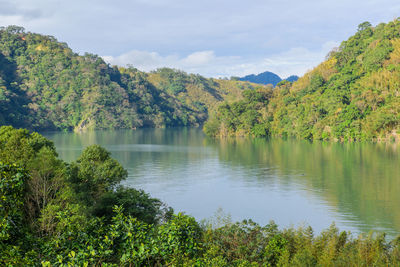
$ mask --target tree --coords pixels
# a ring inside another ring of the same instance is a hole
[[[28,182],[28,191],[25,204],[27,209],[29,219],[33,221],[41,214],[48,204],[58,204],[56,200],[60,197],[61,192],[67,190],[66,177],[66,168],[65,164],[62,160],[58,159],[54,152],[49,147],[43,147],[37,154],[30,164],[30,178]]]
[[[358,25],[358,27],[357,31],[360,32],[372,27],[372,24],[370,22],[366,21]]]
[[[102,147],[98,145],[92,145],[85,149],[77,160],[71,164],[70,169],[69,179],[72,183],[74,189],[79,198],[89,206],[94,205],[104,193],[112,191],[119,182],[127,178],[127,172],[116,160],[111,158],[110,153]]]
[[[23,169],[15,165],[0,163],[0,235],[0,240],[2,244],[5,241],[13,241],[18,235],[22,229],[22,222],[24,218],[23,208],[24,202],[24,198],[26,191],[26,182],[28,178],[27,172]]]
[[[28,265],[28,259],[25,259],[20,247],[22,240],[25,240],[25,233],[26,227],[25,222],[24,203],[24,199],[26,191],[26,182],[29,177],[27,173],[24,169],[19,167],[14,164],[6,164],[0,162],[0,266],[19,266]]]
[[[94,209],[94,215],[101,217],[105,216],[107,219],[111,219],[114,214],[113,210],[116,205],[122,207],[123,213],[138,219],[149,224],[155,224],[162,220],[168,219],[172,214],[173,210],[164,206],[160,200],[153,198],[142,190],[137,190],[133,188],[127,188],[120,186],[114,191],[105,193],[99,200]]]
[[[31,161],[35,158],[37,153],[44,147],[46,147],[53,153],[55,157],[57,156],[53,142],[49,140],[41,135],[35,132],[30,132],[25,129],[15,129],[10,126],[2,126],[0,129],[0,158],[3,162],[7,162],[14,163],[21,166],[29,166]]]

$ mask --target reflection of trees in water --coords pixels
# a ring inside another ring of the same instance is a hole
[[[98,144],[103,146],[112,153],[112,156],[116,159],[126,168],[136,170],[144,163],[158,163],[158,168],[165,167],[172,167],[178,163],[183,164],[189,160],[193,160],[205,157],[207,156],[201,153],[196,153],[198,149],[203,147],[203,140],[204,136],[200,128],[180,128],[158,129],[150,128],[152,129],[127,130],[107,131],[89,131],[81,133],[59,133],[47,134],[46,136],[55,142],[56,146],[61,158],[69,162],[75,160],[80,154],[84,147],[94,144]]]
[[[263,166],[276,167],[282,179],[295,179],[310,186],[311,189],[321,192],[324,197],[343,214],[351,214],[367,225],[400,230],[400,211],[397,206],[400,202],[400,195],[398,191],[400,187],[400,158],[399,154],[400,148],[392,144],[382,144],[352,143],[344,144],[317,142],[311,143],[307,141],[272,139],[243,139],[224,139],[217,141],[213,141],[209,144],[217,147],[220,159],[231,164],[243,166],[247,168],[259,168]],[[259,175],[259,179],[263,179],[263,175]]]
[[[205,138],[200,129],[182,128],[175,129],[150,129],[110,131],[95,131],[78,134],[74,133],[58,133],[45,135],[55,142],[61,157],[67,161],[75,160],[83,148],[92,144],[99,144],[105,146],[117,160],[130,170],[153,171],[146,168],[159,168],[160,172],[168,168],[179,168],[183,171],[193,165],[187,163],[217,157],[222,163],[231,166],[237,166],[249,172],[248,179],[257,179],[261,183],[267,179],[276,179],[282,188],[289,187],[293,183],[301,183],[312,190],[320,192],[325,199],[342,214],[349,214],[367,225],[374,226],[391,227],[400,231],[400,211],[397,207],[400,202],[400,196],[397,191],[400,186],[400,162],[399,149],[396,145],[380,144],[366,144],[354,143],[344,144],[275,139],[257,139],[243,138],[214,140]],[[234,177],[239,180],[247,177]],[[139,143],[140,147],[131,147]]]

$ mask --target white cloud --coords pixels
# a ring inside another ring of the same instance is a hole
[[[81,53],[88,52],[101,55],[110,55],[106,60],[121,65],[130,63],[145,71],[164,66],[174,67],[209,76],[227,76],[261,72],[265,70],[273,71],[282,76],[293,74],[301,74],[323,60],[328,50],[323,47],[331,40],[345,40],[356,31],[357,25],[364,21],[369,21],[374,25],[380,22],[387,22],[400,15],[400,5],[398,0],[305,0],[301,1],[287,0],[255,0],[251,1],[229,0],[204,0],[200,1],[176,0],[102,0],[90,1],[72,0],[68,1],[54,0],[0,0],[0,26],[14,24],[22,26],[29,31],[51,35],[68,44],[76,52]]]
[[[208,64],[214,60],[215,58],[215,56],[214,51],[199,51],[201,52],[196,52],[191,54],[185,58],[183,59],[183,63],[190,66],[201,66],[207,64]]]
[[[181,69],[190,73],[197,73],[209,77],[218,77],[241,76],[269,71],[275,72],[283,78],[294,74],[301,75],[321,62],[332,48],[337,47],[340,43],[331,41],[324,44],[320,49],[313,51],[302,47],[292,48],[285,52],[270,56],[250,59],[238,56],[217,56],[214,51],[198,51],[190,54],[184,57],[175,54],[163,56],[156,52],[141,51],[135,50],[128,52],[116,57],[110,56],[103,56],[104,60],[113,65],[132,65],[137,68],[144,71],[149,71],[163,67],[168,67]]]

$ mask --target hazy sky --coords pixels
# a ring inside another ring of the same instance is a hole
[[[268,70],[276,73],[283,77],[293,74],[301,75],[322,61],[330,50],[355,33],[358,24],[368,20],[374,25],[383,22],[388,22],[400,16],[400,0],[250,0],[246,1],[227,0],[93,0],[0,0],[0,25],[5,26],[13,24],[25,27],[29,31],[55,36],[59,41],[66,42],[75,51],[81,53],[88,52],[100,55],[109,63],[120,65],[131,64],[139,69],[147,71],[164,66],[179,68],[191,73],[199,73],[206,76],[241,76],[252,73],[258,73]]]

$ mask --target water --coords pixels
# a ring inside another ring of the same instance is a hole
[[[47,133],[46,136],[54,141],[60,157],[67,161],[72,161],[77,158],[84,147],[93,144],[101,144],[129,171],[129,177],[123,184],[133,187],[143,189],[173,207],[176,212],[182,211],[193,216],[199,220],[212,217],[219,208],[231,215],[233,221],[250,218],[263,225],[273,220],[281,227],[311,225],[317,233],[326,228],[333,222],[342,230],[350,230],[355,233],[366,232],[371,230],[384,231],[393,237],[400,233],[400,159],[398,146],[387,144],[344,144],[275,139],[234,139],[212,140],[206,138],[200,129],[193,128],[189,129],[151,129],[111,131],[98,131],[83,133]]]

